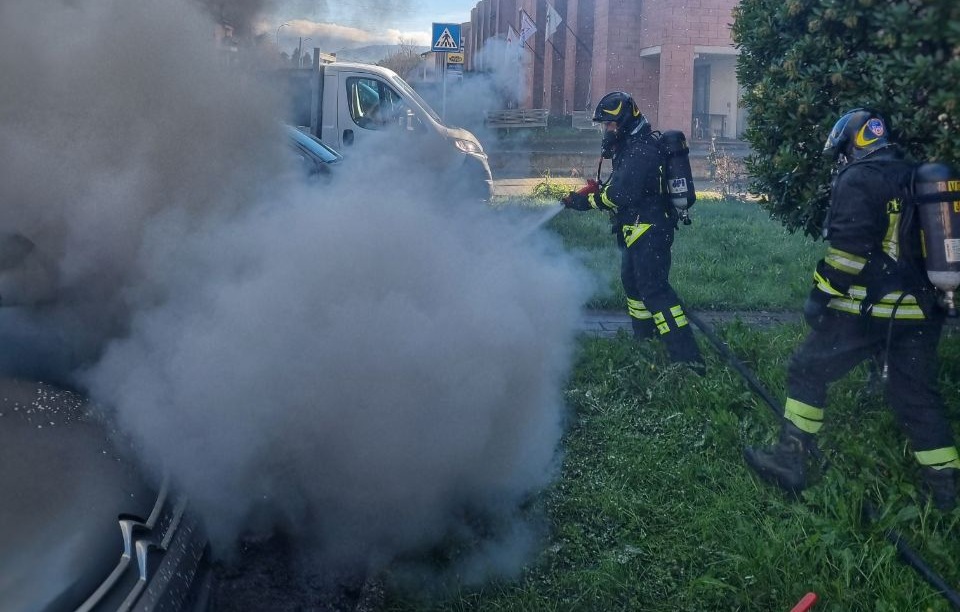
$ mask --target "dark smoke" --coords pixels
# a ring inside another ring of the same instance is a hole
[[[425,198],[433,174],[412,169],[395,149],[353,148],[330,186],[319,188],[294,180],[286,171],[274,98],[216,56],[211,18],[192,3],[108,0],[79,3],[6,0],[0,9],[0,233],[19,233],[31,240],[47,272],[29,277],[48,286],[43,298],[31,297],[27,281],[11,284],[11,301],[31,302],[0,322],[0,331],[33,352],[28,368],[2,343],[1,362],[83,385],[97,402],[113,408],[149,463],[172,471],[223,552],[245,530],[279,524],[314,545],[324,558],[376,563],[436,542],[477,513],[510,519],[523,499],[550,479],[561,429],[562,389],[586,284],[569,260],[542,236],[526,236],[513,219],[448,198]],[[493,539],[470,564],[477,576],[519,566],[510,541]],[[34,44],[39,31],[56,44],[37,48],[27,63],[19,51]],[[35,335],[24,337],[19,325],[27,318]]]
[[[235,35],[242,39],[247,38],[253,34],[259,17],[268,9],[275,4],[277,0],[195,0],[217,24],[225,24],[234,28]]]
[[[34,332],[46,342],[67,342],[57,352],[80,361],[95,357],[106,338],[126,333],[134,287],[143,287],[142,249],[150,221],[162,213],[194,218],[232,214],[250,203],[260,185],[266,185],[282,165],[277,142],[272,100],[251,82],[224,69],[212,47],[214,25],[186,4],[177,11],[146,2],[107,1],[34,3],[16,0],[0,4],[0,74],[4,81],[0,104],[0,233],[22,233],[38,246],[37,255],[54,267],[48,276],[56,278],[57,303],[42,303],[39,314],[48,319]],[[21,300],[17,291],[6,291],[0,298],[7,305]],[[14,357],[3,362],[35,363],[44,359]],[[51,44],[36,47],[38,30],[44,32]],[[21,51],[34,48],[28,59]]]

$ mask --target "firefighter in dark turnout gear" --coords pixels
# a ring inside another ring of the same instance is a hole
[[[702,373],[704,362],[677,295],[670,285],[671,248],[677,223],[677,214],[663,188],[662,162],[655,133],[631,96],[622,92],[613,92],[602,97],[592,120],[603,123],[602,157],[612,159],[613,169],[608,181],[602,185],[591,181],[585,189],[571,193],[562,200],[567,207],[581,211],[596,209],[610,212],[621,253],[621,279],[626,295],[634,335],[639,339],[659,337],[664,343],[673,362],[689,363],[695,371]]]
[[[937,349],[944,317],[924,270],[918,221],[907,199],[915,165],[906,160],[890,139],[884,118],[871,109],[856,109],[843,115],[830,133],[823,151],[841,164],[832,184],[825,236],[830,246],[814,272],[812,289],[804,307],[804,316],[812,330],[791,358],[788,369],[787,394],[779,443],[772,447],[744,449],[747,464],[763,478],[796,493],[805,487],[805,458],[814,436],[822,428],[827,387],[859,364],[880,354],[885,366],[886,396],[920,466],[921,488],[939,509],[946,511],[955,507],[957,473],[960,462],[937,383]]]

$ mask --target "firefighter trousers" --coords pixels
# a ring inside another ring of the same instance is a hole
[[[889,375],[885,390],[886,399],[892,408],[898,425],[911,444],[915,453],[952,449],[954,445],[952,431],[938,387],[938,364],[937,349],[942,329],[941,322],[894,323],[886,360],[889,366]],[[821,428],[828,386],[841,378],[863,361],[874,358],[886,348],[889,320],[862,321],[857,315],[831,314],[828,324],[820,330],[812,330],[790,359],[787,384],[788,397],[785,412],[786,418],[805,431],[815,434]]]
[[[621,280],[627,297],[629,313],[635,337],[639,339],[658,337],[663,341],[673,362],[703,364],[703,359],[678,296],[669,283],[669,277],[674,230],[670,224],[638,224],[621,226],[618,241],[621,252]]]

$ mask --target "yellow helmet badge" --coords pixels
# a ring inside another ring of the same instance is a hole
[[[885,128],[882,121],[877,118],[871,118],[865,123],[857,133],[854,140],[855,147],[866,147],[872,144],[885,135]]]

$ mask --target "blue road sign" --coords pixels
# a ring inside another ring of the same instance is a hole
[[[461,50],[461,25],[452,23],[432,23],[432,51],[437,52],[457,52]]]

